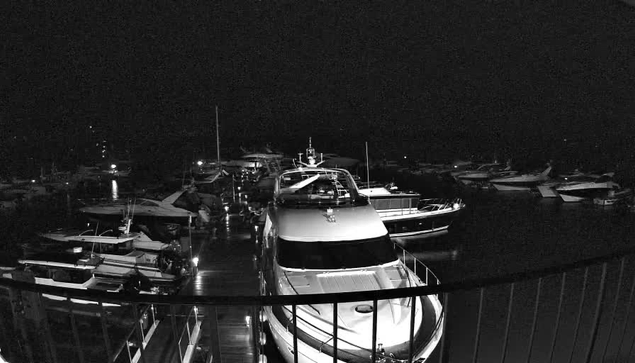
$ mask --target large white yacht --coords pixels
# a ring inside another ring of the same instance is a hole
[[[399,259],[385,227],[366,196],[360,194],[350,173],[343,169],[319,167],[314,150],[310,146],[307,150],[308,163],[279,173],[276,178],[273,203],[267,208],[263,231],[263,277],[261,281],[261,292],[266,295],[291,295],[348,292],[412,287],[426,284]],[[376,312],[371,301],[337,304],[337,362],[368,362],[374,350],[377,358],[408,360],[411,319],[414,319],[413,359],[427,359],[441,339],[444,315],[442,305],[436,295],[377,301]],[[275,306],[265,308],[264,314],[276,345],[287,362],[294,362],[295,353],[299,362],[332,362],[334,357],[333,336],[334,327],[333,304],[297,305],[296,325],[297,353],[294,349],[292,306]],[[376,346],[372,347],[373,321],[374,312],[377,316]],[[411,314],[413,302],[415,306],[414,318]]]

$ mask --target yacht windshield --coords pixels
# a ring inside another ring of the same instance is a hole
[[[316,269],[334,269],[368,267],[395,261],[397,257],[394,244],[387,235],[382,237],[355,241],[302,242],[279,239],[277,250],[277,259],[280,266],[291,268]]]
[[[277,201],[285,205],[313,205],[311,204],[340,205],[350,204],[357,205],[362,205],[366,202],[366,198],[358,194],[356,184],[346,171],[335,169],[307,169],[284,173],[279,180],[279,191]]]

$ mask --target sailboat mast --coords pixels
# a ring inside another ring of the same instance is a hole
[[[369,170],[369,166],[368,147],[368,143],[366,142],[365,141],[366,159],[366,164],[367,182],[367,188],[371,189],[370,188],[370,183]]]
[[[215,107],[216,121],[216,136],[217,156],[217,161],[219,170],[222,170],[220,154],[220,148],[219,129],[218,109],[218,106]]]

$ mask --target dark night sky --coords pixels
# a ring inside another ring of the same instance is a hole
[[[360,155],[367,140],[374,154],[406,153],[432,162],[473,155],[536,158],[562,157],[563,138],[587,155],[598,149],[624,152],[629,159],[635,133],[635,9],[615,0],[591,1],[388,1],[264,1],[258,2],[152,2],[46,2],[31,6],[19,1],[0,4],[0,27],[3,56],[0,107],[4,159],[33,155],[36,160],[74,160],[91,124],[120,150],[127,147],[139,159],[180,158],[205,148],[214,157],[214,104],[219,106],[223,147],[270,143],[288,152],[297,152],[311,135],[323,151]]]

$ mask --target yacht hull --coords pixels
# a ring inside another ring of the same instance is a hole
[[[492,185],[497,189],[495,190],[504,191],[530,191],[531,187],[527,185],[523,184],[506,184],[492,183]]]

